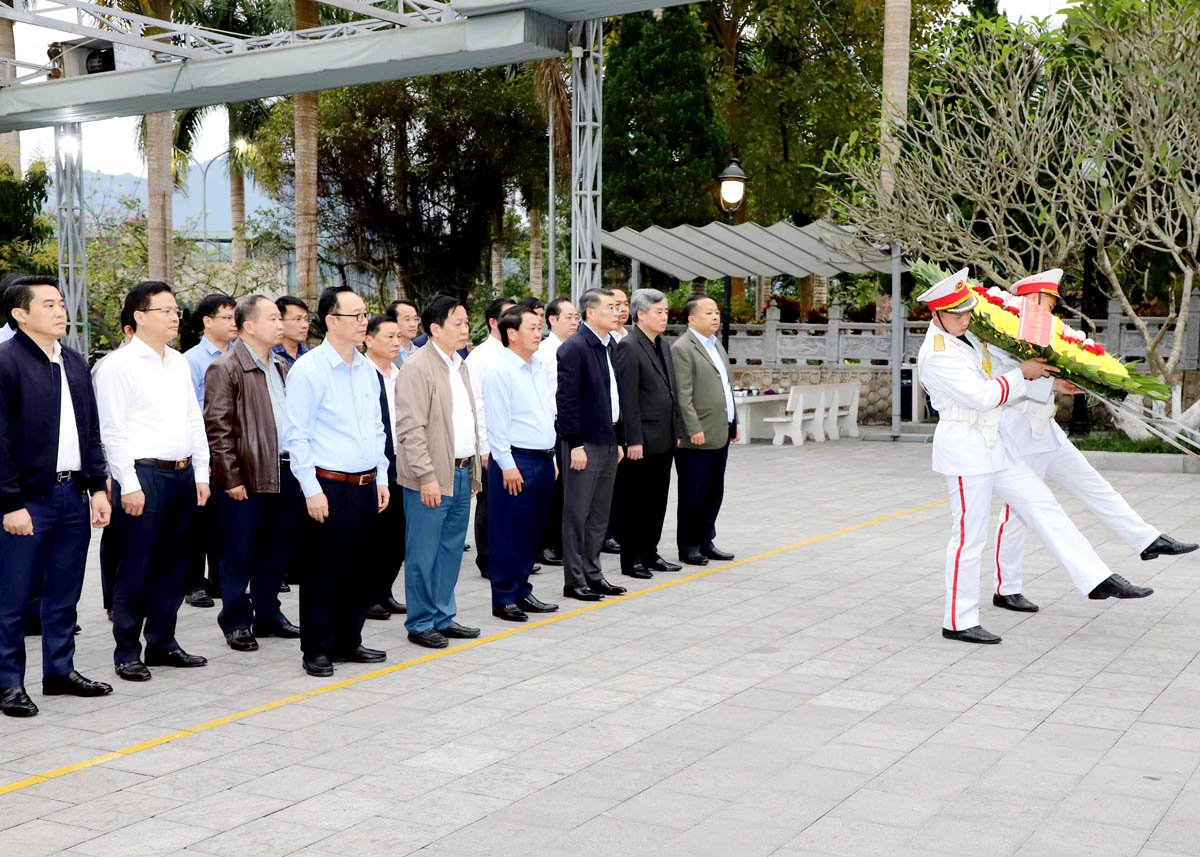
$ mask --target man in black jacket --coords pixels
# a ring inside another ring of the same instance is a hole
[[[17,333],[0,347],[0,510],[4,516],[0,538],[0,704],[4,715],[18,717],[36,716],[38,709],[23,688],[25,667],[24,610],[31,593],[40,588],[43,656],[43,694],[50,695],[100,696],[112,692],[109,685],[84,678],[74,668],[74,628],[92,526],[107,526],[111,509],[106,494],[106,466],[100,438],[97,407],[85,358],[58,343],[67,330],[67,311],[55,278],[30,276],[16,280],[7,296],[8,323]]]
[[[668,323],[668,300],[661,291],[641,288],[632,294],[631,308],[634,325],[616,348],[614,357],[621,394],[626,454],[618,469],[614,502],[615,534],[620,544],[622,574],[648,580],[654,571],[677,571],[682,567],[659,556],[658,546],[665,516],[673,456],[680,425],[671,351],[662,338]]]
[[[611,333],[617,324],[616,303],[611,289],[590,289],[582,295],[580,305],[584,321],[577,333],[565,342],[557,351],[557,432],[561,446],[560,457],[567,465],[562,474],[564,482],[563,538],[565,597],[597,602],[605,595],[624,595],[626,589],[610,584],[601,574],[600,555],[605,539],[617,466],[623,456],[621,414],[618,384],[612,357],[613,343]]]

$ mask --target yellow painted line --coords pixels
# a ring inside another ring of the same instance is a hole
[[[0,795],[19,791],[39,783],[69,775],[101,764],[173,742],[263,713],[372,680],[558,622],[677,586],[728,570],[945,505],[949,500],[942,499],[846,527],[745,558],[682,576],[674,576],[669,580],[640,590],[519,625],[493,634],[345,679],[218,718],[178,731],[4,785],[0,785]]]

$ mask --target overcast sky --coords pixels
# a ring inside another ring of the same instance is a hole
[[[83,124],[84,169],[113,174],[129,173],[138,176],[145,176],[145,166],[135,143],[134,130],[136,120],[129,117]],[[46,62],[46,47],[50,42],[71,37],[54,31],[18,24],[15,32],[18,59],[38,63]],[[223,111],[212,111],[203,127],[194,154],[201,164],[222,154],[227,147],[227,124]],[[1046,17],[1068,4],[1069,0],[1001,0],[1000,8],[1011,17]],[[51,160],[53,155],[53,131],[48,128],[21,133],[23,160],[26,164],[39,155]]]

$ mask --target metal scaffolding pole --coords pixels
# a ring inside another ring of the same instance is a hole
[[[603,20],[592,20],[575,24],[572,30],[572,269],[571,296],[576,305],[584,291],[601,286],[600,256],[601,248],[603,66]]]
[[[81,125],[77,123],[55,125],[55,186],[57,226],[59,282],[67,310],[68,328],[64,343],[86,355],[90,345],[87,312],[87,272],[85,238]]]

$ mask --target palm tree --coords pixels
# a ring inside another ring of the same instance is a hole
[[[318,282],[317,259],[318,244],[317,235],[318,93],[302,93],[294,96],[295,230],[295,246],[297,285],[300,296],[312,306],[316,303]],[[294,0],[294,29],[298,31],[318,26],[318,4],[313,0]]]
[[[571,97],[567,82],[569,67],[561,58],[532,62],[535,96],[547,113],[549,126],[552,130],[554,146],[552,154],[555,173],[567,178],[570,174],[571,132]],[[542,227],[543,213],[540,205],[531,204],[528,211],[530,223],[530,257],[529,264],[531,292],[535,295],[545,294],[544,259],[542,244]]]
[[[19,177],[21,173],[21,159],[20,140],[18,131],[0,134],[0,164],[7,163],[13,168],[14,174]],[[15,60],[15,41],[12,21],[5,19],[0,19],[0,59]],[[12,7],[12,0],[0,0],[5,5]],[[0,78],[4,73],[0,72]]]
[[[911,0],[885,0],[884,15],[884,40],[882,62],[882,110],[880,130],[880,159],[881,183],[884,195],[890,198],[894,189],[894,163],[898,153],[897,130],[906,121],[911,17]],[[876,322],[882,322],[892,316],[891,294],[881,290],[876,295]]]

